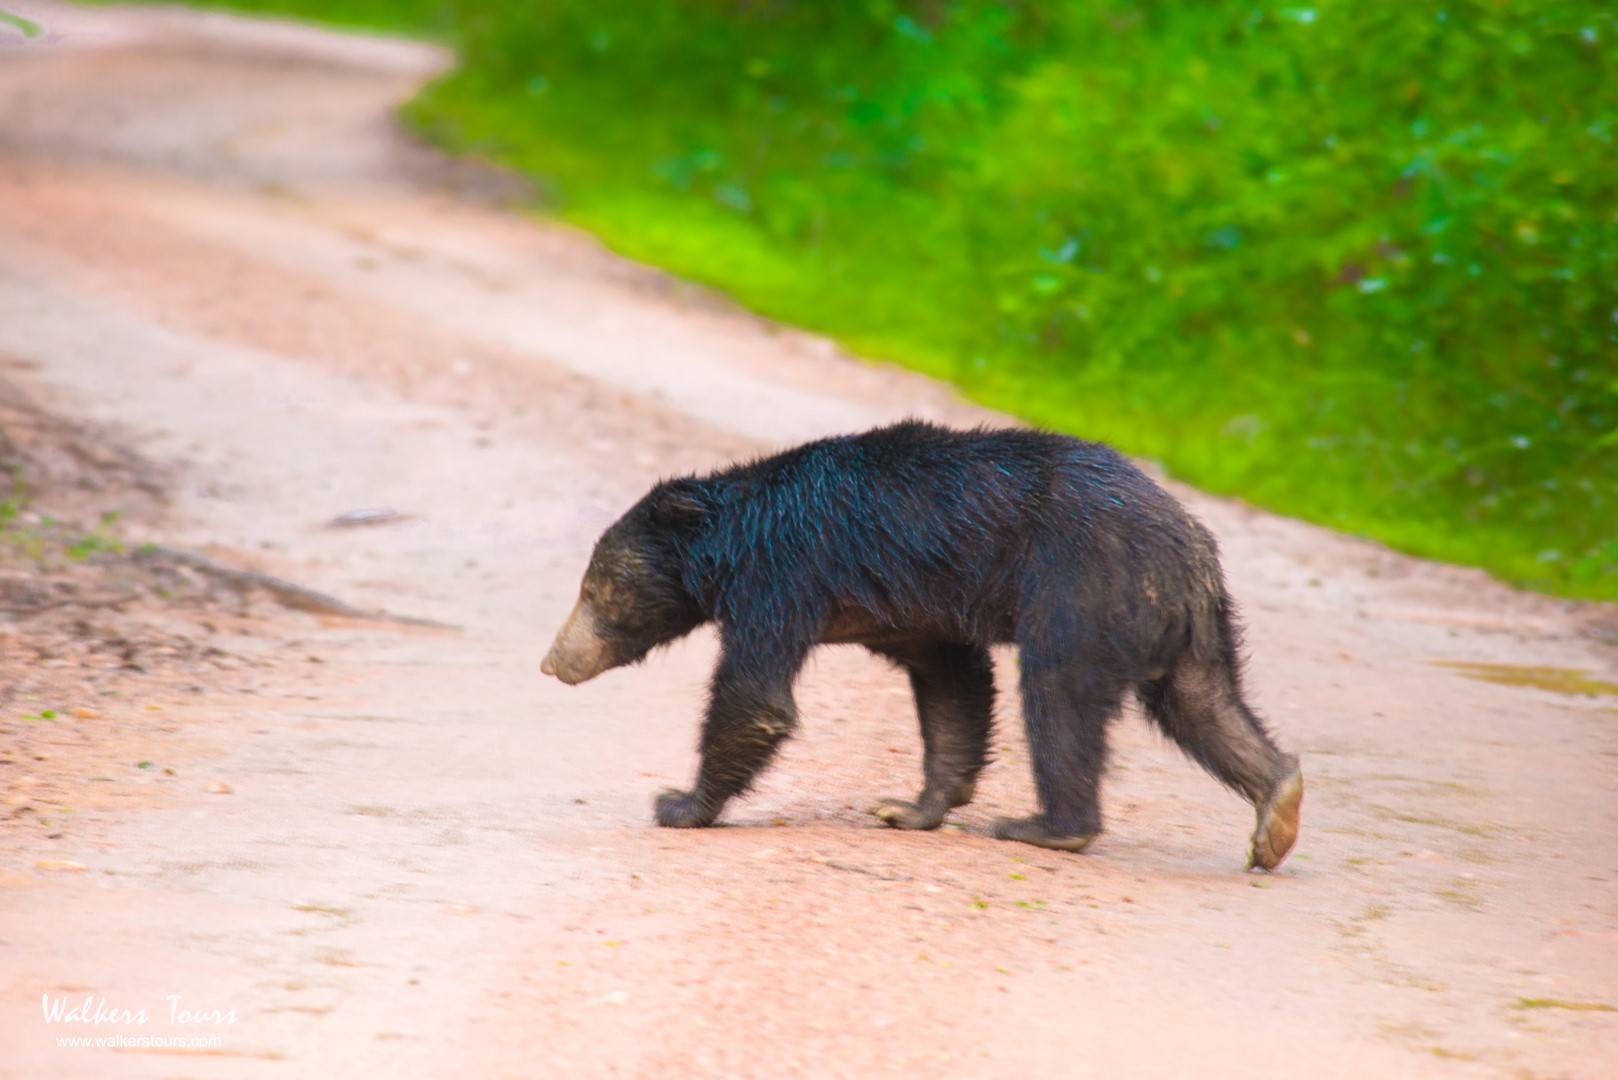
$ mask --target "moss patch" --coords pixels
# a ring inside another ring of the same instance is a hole
[[[1529,687],[1569,695],[1618,695],[1618,683],[1593,677],[1586,670],[1554,667],[1530,666],[1482,662],[1448,661],[1431,661],[1433,665],[1454,670],[1467,677],[1498,684]]]

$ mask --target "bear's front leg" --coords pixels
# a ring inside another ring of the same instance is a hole
[[[695,829],[713,824],[730,798],[745,793],[773,757],[777,747],[796,728],[796,710],[792,695],[792,678],[801,662],[789,665],[764,665],[736,655],[727,647],[713,678],[708,709],[701,738],[701,761],[695,788],[689,792],[667,789],[656,799],[655,810],[659,826]]]
[[[880,799],[871,812],[889,826],[902,829],[930,830],[940,826],[950,809],[969,803],[974,795],[977,776],[986,762],[994,698],[993,666],[988,650],[980,646],[943,642],[926,642],[872,649],[900,663],[910,674],[924,745],[924,786],[915,803],[896,798]]]

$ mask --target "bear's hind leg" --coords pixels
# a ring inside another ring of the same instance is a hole
[[[1053,655],[1046,649],[1033,650],[1025,642],[1022,652],[1022,698],[1031,759],[1041,812],[1026,818],[997,820],[993,832],[995,838],[1019,841],[1056,850],[1084,851],[1100,832],[1099,781],[1105,764],[1107,725],[1118,714],[1127,685],[1112,677],[1082,649],[1062,650]]]
[[[949,810],[972,801],[976,778],[985,763],[992,720],[994,689],[992,662],[986,647],[954,643],[928,643],[906,648],[872,649],[901,663],[909,673],[916,702],[924,746],[924,787],[914,803],[899,799],[882,799],[871,810],[880,819],[894,828],[928,830],[938,828]]]
[[[1184,654],[1166,678],[1140,686],[1140,699],[1148,716],[1189,755],[1217,779],[1247,799],[1255,807],[1257,820],[1247,868],[1275,869],[1286,858],[1298,836],[1303,784],[1298,758],[1280,750],[1242,699],[1234,671],[1220,663],[1199,660]]]

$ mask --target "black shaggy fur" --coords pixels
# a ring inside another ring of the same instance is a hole
[[[925,747],[924,786],[915,803],[889,799],[876,812],[897,827],[936,828],[950,807],[969,801],[987,753],[994,690],[989,645],[1010,641],[1020,647],[1022,703],[1040,806],[1034,817],[1000,822],[996,835],[1077,851],[1101,830],[1097,785],[1104,766],[1107,724],[1133,690],[1158,726],[1216,778],[1252,802],[1261,813],[1296,770],[1296,760],[1277,748],[1240,695],[1239,631],[1212,537],[1180,504],[1111,447],[1028,429],[960,431],[906,421],[859,435],[826,439],[710,475],[661,482],[601,536],[583,588],[617,666],[712,619],[723,642],[702,734],[700,770],[692,792],[667,791],[656,804],[661,825],[689,827],[712,824],[728,800],[746,791],[797,723],[792,685],[811,648],[822,643],[858,643],[904,667],[912,680]]]

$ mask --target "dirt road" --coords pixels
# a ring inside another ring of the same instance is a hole
[[[1219,534],[1250,625],[1250,686],[1282,741],[1302,754],[1309,786],[1298,853],[1276,876],[1241,873],[1251,811],[1127,716],[1105,794],[1109,830],[1087,856],[1061,855],[987,840],[985,823],[1033,801],[1019,722],[1008,704],[979,798],[936,835],[882,829],[863,807],[919,784],[919,742],[904,680],[856,650],[822,650],[800,687],[804,729],[757,793],[729,810],[727,828],[677,833],[650,826],[652,795],[690,777],[711,634],[576,690],[542,678],[537,666],[599,530],[656,477],[907,414],[971,423],[986,416],[921,378],[852,360],[504,208],[512,186],[444,160],[397,132],[390,109],[446,60],[428,48],[175,11],[105,9],[5,0],[45,32],[30,40],[0,23],[0,354],[34,363],[40,391],[130,430],[148,455],[185,464],[176,539],[255,555],[262,567],[358,602],[461,625],[458,633],[281,617],[259,651],[277,662],[258,676],[164,704],[171,723],[140,753],[168,767],[140,812],[85,806],[68,835],[0,849],[0,1074],[17,1077],[699,1076],[932,1077],[1599,1077],[1618,1073],[1618,696],[1564,693],[1583,684],[1556,671],[1480,681],[1451,661],[1618,673],[1612,610],[1570,606],[1189,491],[1179,491]],[[64,1047],[61,1036],[222,1036],[217,1047]],[[90,996],[113,1014],[98,1024],[44,1019],[41,998]],[[386,528],[325,530],[333,514],[383,505],[412,516]],[[77,875],[39,869],[49,859],[85,865]]]

